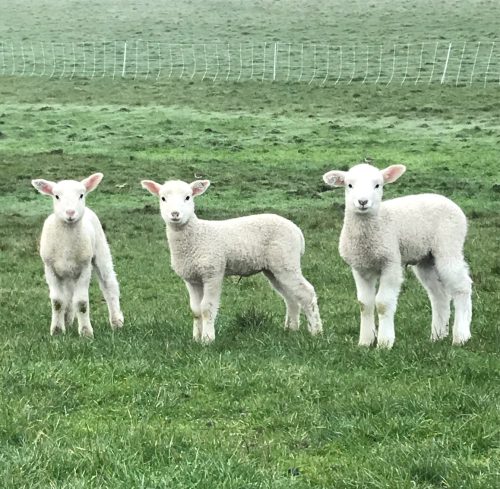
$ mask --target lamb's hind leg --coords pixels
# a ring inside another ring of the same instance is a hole
[[[73,303],[74,285],[73,281],[67,280],[64,285],[65,295],[65,300],[64,321],[66,327],[70,327],[73,325],[75,317],[75,311]]]
[[[109,250],[106,250],[101,257],[101,255],[96,255],[94,265],[94,269],[98,278],[100,288],[107,304],[109,315],[109,320],[110,324],[113,329],[121,328],[123,326],[124,320],[123,314],[120,307],[120,298],[119,285],[113,267]]]
[[[300,270],[290,271],[279,271],[273,270],[273,273],[281,289],[301,307],[305,314],[308,322],[308,330],[313,336],[322,332],[322,324],[317,303],[317,298],[314,288],[303,276]]]
[[[49,287],[50,301],[51,299],[52,316],[50,330],[50,334],[54,335],[65,332],[65,322],[66,296],[63,283],[49,266],[45,265],[45,275],[46,281]]]
[[[469,276],[467,265],[462,256],[452,257],[448,257],[440,258],[436,257],[436,265],[439,276],[443,283],[448,293],[452,298],[454,303],[455,315],[453,327],[453,345],[461,345],[468,341],[471,337],[470,326],[472,315],[472,310],[471,289],[472,281]]]
[[[432,317],[431,340],[434,341],[444,338],[448,335],[448,325],[450,314],[450,304],[451,298],[443,284],[441,282],[436,268],[433,263],[420,264],[412,268],[415,274],[427,292],[431,303],[432,311]]]
[[[285,289],[283,289],[279,282],[276,278],[272,273],[268,271],[264,271],[265,275],[274,289],[282,296],[285,302],[286,306],[285,328],[296,332],[299,328],[300,320],[300,305],[291,295],[286,293]]]

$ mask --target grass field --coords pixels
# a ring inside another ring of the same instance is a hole
[[[322,88],[293,84],[228,83],[219,85],[121,80],[51,80],[36,78],[0,77],[0,85],[0,359],[0,488],[308,488],[492,488],[500,485],[499,438],[499,348],[498,305],[500,300],[499,211],[500,88],[343,86]],[[430,308],[425,292],[408,272],[396,318],[396,343],[392,352],[357,348],[358,312],[351,272],[338,256],[337,245],[343,217],[343,193],[325,188],[320,177],[330,168],[344,168],[369,156],[380,166],[403,161],[409,169],[399,182],[386,189],[386,197],[429,191],[443,193],[461,205],[470,220],[466,254],[474,281],[472,339],[464,348],[452,348],[450,339],[430,343]],[[262,276],[226,279],[214,344],[204,348],[191,340],[191,318],[185,286],[170,268],[163,223],[156,200],[140,187],[140,178],[193,180],[196,176],[211,179],[211,189],[196,201],[199,217],[219,219],[258,212],[276,212],[295,221],[305,233],[304,275],[315,285],[326,332],[319,338],[310,337],[304,327],[296,335],[283,331],[284,306]],[[100,170],[106,178],[87,201],[104,223],[121,285],[125,327],[116,334],[109,329],[106,308],[95,282],[91,288],[91,311],[95,340],[81,340],[74,328],[63,337],[49,337],[50,306],[37,246],[42,225],[51,208],[50,200],[36,193],[29,183],[32,178],[82,178]],[[74,2],[72,19],[58,1],[52,0],[28,18],[28,1],[2,10],[2,35],[44,37],[101,35],[107,25],[116,36],[137,36],[156,25],[145,13],[162,21],[163,7],[126,10],[89,25],[82,2]],[[175,32],[197,39],[231,34],[227,22],[238,32],[255,28],[268,35],[308,34],[295,1],[281,22],[275,9],[286,10],[287,2],[259,2],[253,11],[246,2],[192,2],[174,8],[175,16],[198,11],[204,22],[191,16],[171,25]],[[377,16],[364,25],[363,35],[380,35],[389,16],[396,36],[424,33],[433,7],[441,12],[433,21],[450,29],[450,35],[491,36],[497,4],[492,2],[457,3],[413,2],[412,28],[397,31],[407,12],[400,3],[373,2]],[[338,22],[323,2],[309,2],[303,8],[318,11],[319,37]],[[339,2],[347,20],[335,35],[358,29],[361,3]],[[229,4],[251,12],[231,19]],[[144,25],[135,27],[131,15],[140,15]],[[465,21],[475,5],[474,23]],[[191,32],[179,28],[190,18]]]

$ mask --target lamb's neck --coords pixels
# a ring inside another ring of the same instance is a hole
[[[172,250],[179,246],[182,248],[184,244],[196,240],[197,233],[199,228],[199,220],[194,214],[186,224],[180,225],[172,223],[167,223],[167,237],[169,245]]]
[[[380,231],[380,218],[378,215],[368,214],[362,214],[346,210],[344,220],[344,232],[348,233],[349,236],[368,241],[377,235]]]
[[[66,233],[75,233],[79,232],[82,228],[83,226],[82,222],[84,218],[80,218],[78,221],[70,223],[69,223],[61,219],[56,216],[55,223],[56,221],[56,226],[62,231]]]

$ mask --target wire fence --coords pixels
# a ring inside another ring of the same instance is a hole
[[[364,45],[333,45],[317,43],[258,42],[181,44],[142,40],[122,41],[50,42],[0,41],[0,76],[34,76],[67,79],[101,77],[156,80],[167,79],[196,80],[206,82],[241,82],[251,80],[262,82],[294,82],[319,85],[332,85],[357,83],[389,85],[394,84],[446,84],[450,85],[495,84],[500,86],[500,49],[496,41],[427,41],[419,43]]]

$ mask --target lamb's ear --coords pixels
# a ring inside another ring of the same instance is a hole
[[[333,170],[328,172],[323,175],[323,181],[328,185],[334,187],[341,187],[345,186],[345,182],[346,172],[342,171]]]
[[[93,191],[99,184],[103,178],[104,175],[101,173],[96,173],[81,181],[81,183],[85,186],[87,193]]]
[[[39,191],[41,193],[47,195],[53,195],[53,187],[55,186],[55,182],[48,181],[43,179],[36,179],[31,181],[31,182],[35,189]]]
[[[382,170],[381,171],[382,174],[384,179],[384,183],[391,183],[395,181],[401,176],[403,175],[407,168],[403,165],[392,165]]]
[[[210,181],[208,180],[195,180],[197,181],[193,181],[190,185],[192,189],[193,193],[193,196],[197,196],[202,194],[207,190],[210,185]]]
[[[141,183],[142,187],[147,190],[152,194],[158,196],[161,188],[161,185],[151,180],[142,180]]]

